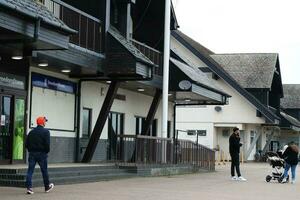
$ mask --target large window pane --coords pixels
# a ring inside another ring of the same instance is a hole
[[[91,133],[91,116],[92,110],[90,109],[84,108],[82,114],[82,137],[89,137]]]

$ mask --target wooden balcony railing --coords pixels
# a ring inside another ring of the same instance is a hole
[[[153,164],[155,165],[160,164],[184,164],[193,165],[204,169],[213,170],[215,169],[215,152],[212,150],[202,145],[187,140],[183,140],[144,136],[137,135],[117,135],[116,156],[116,161],[121,165],[130,165]]]
[[[131,39],[132,44],[142,53],[148,58],[155,64],[159,67],[154,68],[154,74],[162,76],[163,57],[161,52],[151,47],[146,45],[146,44],[140,42],[133,39]]]
[[[41,4],[42,3],[57,17],[63,21],[66,25],[75,30],[79,33],[70,37],[70,43],[74,44],[81,47],[98,53],[102,53],[102,24],[100,20],[69,5],[59,0],[42,0]]]

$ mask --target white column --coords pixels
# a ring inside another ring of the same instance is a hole
[[[167,134],[167,130],[168,110],[168,101],[169,81],[169,67],[170,47],[170,26],[171,6],[171,0],[165,0],[165,15],[164,34],[164,50],[163,69],[163,85],[162,104],[162,126],[161,137],[165,137]]]

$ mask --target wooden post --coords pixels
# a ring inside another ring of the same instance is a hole
[[[101,111],[100,111],[95,125],[87,147],[85,153],[83,157],[82,162],[86,163],[90,162],[96,149],[99,140],[104,126],[106,121],[112,105],[118,89],[120,84],[120,82],[116,81],[112,81],[110,85],[106,96],[102,106]]]
[[[159,105],[160,100],[162,95],[162,91],[160,89],[156,89],[156,92],[151,105],[149,110],[147,116],[145,123],[145,127],[144,125],[142,132],[142,135],[147,135],[149,134],[150,128],[152,124],[157,110]]]

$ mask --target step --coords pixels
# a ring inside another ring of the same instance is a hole
[[[107,169],[87,170],[75,170],[71,169],[68,171],[60,171],[54,172],[52,171],[48,172],[50,178],[51,177],[61,177],[76,176],[95,175],[105,174],[124,173],[129,173],[134,174],[135,172],[134,170],[124,169],[120,169],[114,168],[116,169]],[[18,173],[16,174],[0,174],[0,179],[5,180],[5,179],[12,180],[25,180],[26,174],[27,173]],[[33,179],[40,178],[42,178],[42,174],[41,174],[40,170],[34,172]]]
[[[95,182],[99,181],[112,180],[124,178],[129,178],[136,177],[136,175],[131,173],[115,173],[113,174],[94,174],[78,176],[55,177],[50,177],[50,179],[55,185],[70,184],[80,183]],[[6,180],[0,179],[0,185],[5,186],[21,187],[25,187],[25,180]],[[36,179],[33,178],[33,183],[34,187],[43,186],[43,182],[42,178]]]

